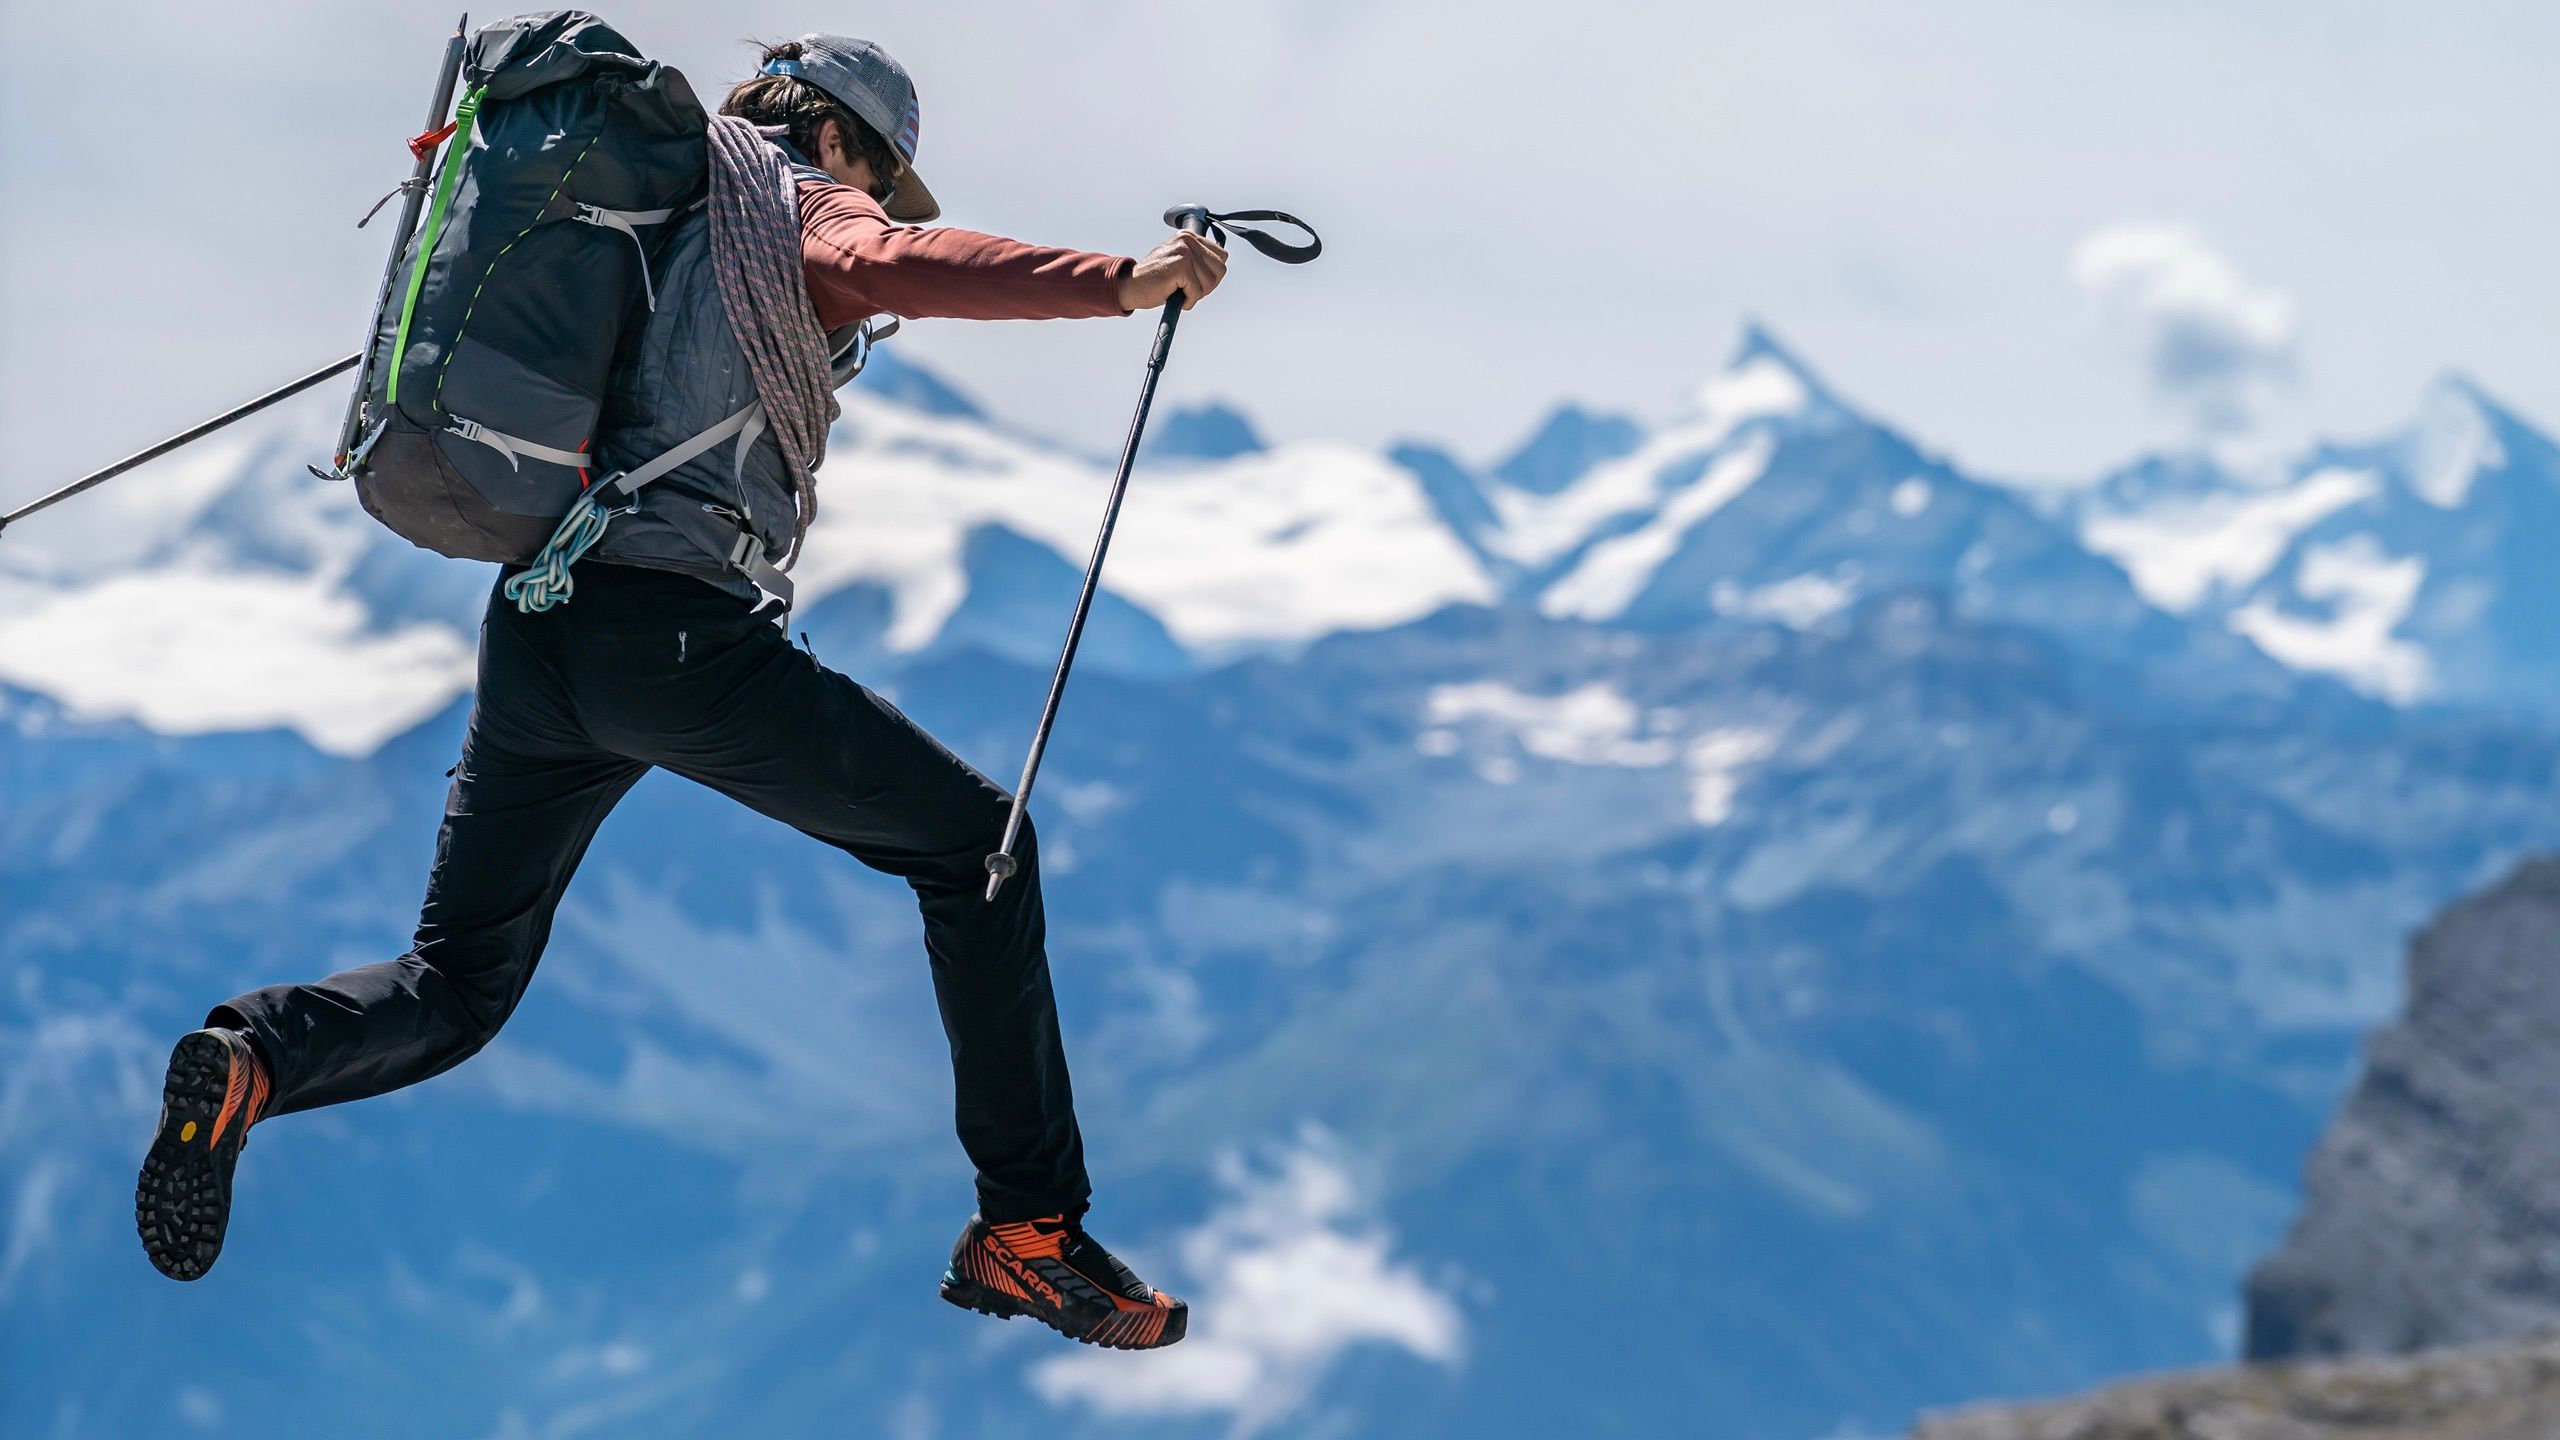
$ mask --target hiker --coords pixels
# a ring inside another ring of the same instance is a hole
[[[505,598],[525,567],[508,566],[486,612],[469,733],[453,777],[414,945],[405,955],[307,984],[271,985],[219,1004],[171,1055],[162,1120],[137,1185],[137,1223],[151,1261],[173,1279],[200,1278],[217,1257],[227,1228],[234,1166],[250,1126],[276,1116],[381,1094],[452,1069],[494,1038],[530,982],[565,887],[608,811],[654,765],[697,781],[911,885],[953,1064],[958,1135],[977,1172],[977,1211],[964,1226],[940,1291],[952,1303],[995,1315],[1029,1314],[1070,1336],[1115,1348],[1148,1349],[1183,1338],[1187,1307],[1142,1282],[1082,1229],[1090,1192],[1045,954],[1036,836],[1026,824],[1015,845],[1016,873],[991,900],[980,893],[1011,799],[884,700],[790,644],[758,588],[736,568],[713,563],[646,506],[622,513],[577,566],[573,602],[533,609]],[[758,74],[730,91],[721,112],[753,123],[796,164],[800,265],[819,326],[832,333],[875,316],[1023,319],[1120,316],[1215,290],[1227,257],[1209,238],[1181,233],[1139,259],[1039,247],[965,230],[900,228],[936,218],[939,205],[914,168],[919,115],[909,74],[876,44],[817,34],[764,49]],[[652,310],[617,377],[596,437],[603,470],[664,450],[673,416],[705,409],[686,390],[739,372],[738,357],[687,351],[715,287],[698,213],[668,234],[653,280]],[[746,476],[787,497],[799,485],[770,432],[741,449]],[[811,495],[758,534],[768,564],[798,546]],[[732,469],[724,455],[702,472],[713,487]]]

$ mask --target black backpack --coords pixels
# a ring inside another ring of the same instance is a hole
[[[671,223],[707,194],[706,114],[681,73],[641,57],[626,38],[590,13],[566,11],[504,19],[475,31],[466,45],[453,129],[416,234],[410,239],[377,325],[363,373],[361,441],[343,463],[367,511],[414,544],[453,558],[529,563],[595,476],[587,462],[619,343],[655,298],[648,267]]]

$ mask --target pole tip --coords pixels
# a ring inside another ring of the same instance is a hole
[[[1012,855],[1001,850],[987,856],[985,862],[989,877],[984,897],[985,901],[991,903],[995,900],[1005,881],[1013,875],[1017,867],[1015,859]]]

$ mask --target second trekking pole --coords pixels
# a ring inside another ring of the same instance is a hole
[[[998,849],[986,857],[988,879],[984,898],[991,903],[1018,867],[1014,850],[1033,785],[1055,721],[1129,481],[1150,409],[1187,297],[1177,291],[1162,309],[1133,418],[1127,433],[1098,534],[1087,565],[1056,668],[1013,799]],[[1168,211],[1164,221],[1180,230],[1224,238],[1224,228],[1236,219],[1279,220],[1306,231],[1311,241],[1305,246],[1290,245],[1247,227],[1231,226],[1265,254],[1289,264],[1303,263],[1320,253],[1321,244],[1311,227],[1277,211],[1257,211],[1220,215],[1193,204]]]

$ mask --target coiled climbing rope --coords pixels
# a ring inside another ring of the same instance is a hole
[[[749,121],[726,115],[712,118],[708,136],[711,159],[709,202],[713,267],[725,311],[795,482],[796,519],[791,545],[779,565],[786,570],[795,561],[816,512],[815,473],[824,458],[829,430],[840,412],[830,383],[828,348],[804,279],[797,195],[798,182],[783,152]]]

